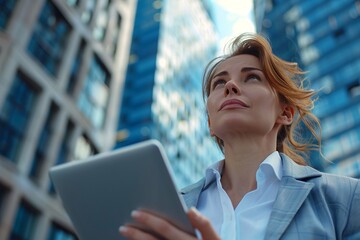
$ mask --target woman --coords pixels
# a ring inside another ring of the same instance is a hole
[[[207,169],[205,178],[183,190],[182,194],[188,206],[192,207],[188,213],[189,219],[203,239],[356,239],[360,239],[360,196],[360,185],[358,180],[322,173],[308,166],[304,158],[306,151],[314,149],[314,145],[300,140],[299,122],[313,134],[312,142],[320,142],[314,127],[320,123],[312,113],[314,92],[303,88],[301,79],[302,73],[296,64],[283,61],[274,55],[268,42],[261,36],[254,34],[242,34],[233,41],[230,54],[222,57],[209,66],[205,74],[203,88],[206,97],[209,129],[226,158]],[[134,211],[133,216],[135,220],[147,225],[166,239],[197,239],[177,229],[164,220],[144,212]],[[128,226],[121,226],[120,233],[129,239],[155,239],[154,237]]]

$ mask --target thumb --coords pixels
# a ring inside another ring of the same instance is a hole
[[[210,222],[207,218],[202,215],[201,214],[197,209],[193,207],[187,212],[188,216],[191,223],[194,228],[199,230],[201,234],[203,240],[220,240],[220,238],[215,231]]]

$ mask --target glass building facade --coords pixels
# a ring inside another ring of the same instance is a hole
[[[29,43],[28,48],[28,52],[51,74],[56,76],[64,51],[65,45],[69,38],[70,30],[70,26],[67,22],[65,18],[52,2],[46,2],[43,7],[40,15],[36,25],[34,29],[33,34]]]
[[[16,162],[17,160],[19,151],[24,140],[24,129],[26,129],[29,123],[29,120],[35,104],[36,96],[36,91],[32,85],[26,80],[22,74],[17,73],[2,109],[1,110],[0,121],[1,125],[0,134],[0,153],[11,161]]]
[[[360,49],[357,44],[360,36],[360,1],[356,0],[329,1],[325,0],[308,1],[292,0],[257,0],[254,5],[258,31],[266,34],[269,38],[276,54],[287,60],[298,62],[307,73],[307,77],[310,81],[311,87],[318,92],[318,99],[313,113],[320,119],[322,126],[322,150],[326,160],[316,155],[312,156],[314,166],[324,171],[360,178],[360,59]]]
[[[0,239],[13,240],[77,240],[73,227],[49,178],[48,171],[52,166],[76,160],[80,161],[96,153],[111,150],[114,144],[117,124],[118,101],[124,80],[131,39],[133,21],[135,13],[136,1],[116,0],[38,0],[34,1],[8,0],[0,0]]]
[[[0,12],[0,29],[5,29],[15,6],[17,0],[0,0],[0,7],[1,5]]]
[[[149,139],[157,139],[163,144],[175,174],[177,187],[182,187],[193,182],[203,176],[205,168],[220,157],[219,151],[210,137],[208,132],[206,115],[201,88],[203,71],[207,63],[214,55],[216,51],[216,35],[211,20],[201,0],[185,0],[181,1],[173,0],[139,1],[136,14],[129,62],[120,112],[116,148]]]

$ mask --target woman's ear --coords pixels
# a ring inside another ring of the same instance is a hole
[[[279,123],[283,125],[290,125],[293,121],[295,112],[294,107],[288,105],[284,105],[281,113],[277,120],[277,123]]]

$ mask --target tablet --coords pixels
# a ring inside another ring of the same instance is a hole
[[[101,239],[114,240],[124,239],[119,233],[118,229],[122,225],[130,223],[146,231],[150,231],[132,220],[130,215],[132,210],[141,209],[154,213],[166,219],[179,228],[191,234],[196,235],[186,215],[187,210],[182,198],[177,191],[169,164],[161,144],[155,140],[150,140],[110,152],[96,155],[91,157],[86,160],[76,161],[56,166],[50,169],[50,176],[59,195],[64,207],[72,222],[76,232],[81,240],[97,240]]]

